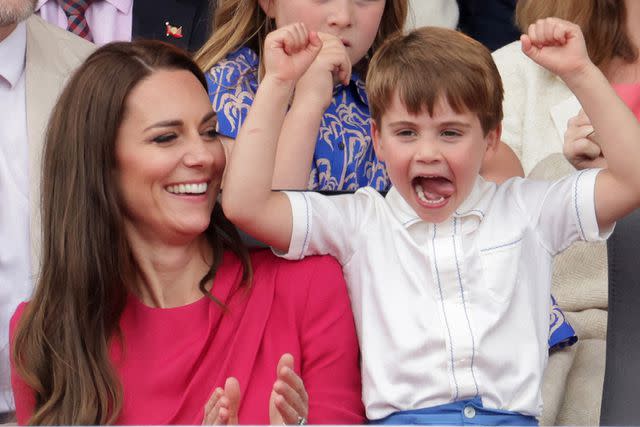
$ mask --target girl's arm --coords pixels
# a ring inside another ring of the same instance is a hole
[[[222,205],[226,216],[242,230],[277,250],[285,252],[288,250],[292,231],[292,217],[291,206],[285,194],[271,191],[277,144],[291,95],[296,81],[304,72],[315,58],[323,44],[315,33],[309,33],[303,24],[293,24],[279,29],[269,34],[265,42],[264,51],[265,75],[258,89],[252,106],[234,144],[233,151],[228,165],[222,198]]]
[[[640,169],[637,164],[640,154],[640,124],[634,115],[617,95],[603,74],[589,59],[581,31],[577,25],[555,18],[548,18],[531,25],[527,35],[522,35],[522,47],[524,52],[536,62],[560,76],[579,100],[598,135],[598,140],[609,167],[597,176],[595,188],[595,208],[598,225],[601,230],[609,228],[614,222],[640,206]]]
[[[319,32],[318,37],[322,40],[322,48],[311,65],[300,78],[296,84],[293,102],[285,118],[278,143],[272,187],[276,189],[307,189],[311,167],[321,121],[324,113],[329,106],[333,96],[333,89],[336,79],[340,79],[345,86],[349,82],[351,69],[349,57],[343,44],[337,37]]]

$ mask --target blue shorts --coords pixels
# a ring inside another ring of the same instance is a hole
[[[370,421],[370,424],[411,425],[478,425],[491,426],[506,425],[529,426],[538,426],[537,418],[509,411],[484,408],[481,399],[478,397],[473,399],[459,401],[422,409],[396,412],[384,418]]]

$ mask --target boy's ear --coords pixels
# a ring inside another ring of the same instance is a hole
[[[274,18],[275,16],[275,6],[274,4],[276,0],[258,0],[261,8],[266,15],[270,18]]]
[[[377,123],[374,119],[371,119],[370,122],[371,135],[374,149],[377,157],[380,161],[384,161],[384,151],[381,142],[380,133],[380,129]]]
[[[490,130],[485,138],[487,145],[485,154],[484,159],[485,162],[491,159],[495,154],[497,150],[500,143],[502,127],[501,123],[494,129]]]

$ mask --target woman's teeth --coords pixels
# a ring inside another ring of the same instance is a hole
[[[173,194],[202,194],[207,191],[208,183],[199,183],[197,184],[181,184],[171,185],[166,187],[167,191]]]
[[[416,195],[417,193],[419,199],[423,202],[427,204],[434,204],[432,205],[438,204],[445,200],[445,198],[441,195],[430,194],[430,196],[435,197],[437,198],[432,199],[427,199],[427,198],[421,185],[416,183],[415,187]]]

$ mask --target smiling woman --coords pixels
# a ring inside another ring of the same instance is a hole
[[[178,49],[158,42],[112,43],[96,51],[71,78],[52,115],[46,142],[42,185],[43,265],[33,298],[19,307],[11,322],[12,378],[18,421],[22,424],[158,424],[243,423],[248,424],[361,423],[363,419],[357,343],[351,311],[340,267],[330,258],[320,257],[304,262],[280,261],[267,251],[248,252],[217,202],[226,156],[215,130],[215,116],[211,111],[204,77],[196,65]]]

